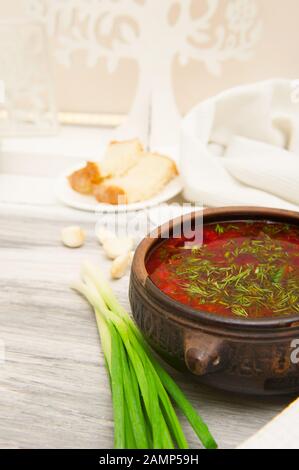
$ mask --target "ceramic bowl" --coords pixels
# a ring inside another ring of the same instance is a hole
[[[132,266],[130,285],[130,299],[133,315],[138,325],[151,345],[169,364],[203,382],[218,388],[236,392],[265,395],[299,393],[299,365],[292,358],[296,339],[299,344],[299,316],[292,316],[256,319],[237,318],[228,318],[202,311],[195,310],[172,299],[162,292],[151,280],[146,269],[146,259],[157,245],[162,243],[169,228],[169,223],[160,227],[154,236],[150,235],[141,242],[136,250]],[[176,219],[170,222],[170,237],[181,223],[194,223],[201,219],[204,223],[244,220],[281,222],[299,225],[299,213],[287,211],[252,207],[224,207],[226,208],[209,209]]]

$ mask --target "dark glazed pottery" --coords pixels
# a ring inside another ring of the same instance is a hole
[[[158,289],[150,279],[145,267],[145,261],[150,251],[159,243],[163,243],[163,237],[169,228],[169,224],[164,224],[155,235],[144,239],[137,248],[133,261],[130,284],[130,299],[133,315],[138,325],[151,345],[165,360],[178,369],[189,373],[203,382],[221,389],[244,393],[265,395],[299,393],[299,365],[293,360],[295,345],[294,340],[299,340],[299,315],[276,318],[259,319],[227,318],[204,312],[199,312],[170,298]],[[249,207],[242,206],[203,210],[203,213],[194,213],[171,221],[172,230],[189,219],[203,217],[203,223],[243,220],[255,220],[276,221],[299,225],[299,213],[273,209]]]

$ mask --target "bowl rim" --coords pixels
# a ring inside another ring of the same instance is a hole
[[[225,207],[203,209],[202,211],[195,211],[176,218],[169,221],[160,226],[141,241],[136,249],[132,266],[132,270],[139,282],[157,301],[165,307],[172,307],[172,312],[177,318],[190,320],[194,323],[203,323],[215,326],[232,327],[235,329],[247,329],[260,328],[258,329],[280,328],[294,326],[299,327],[299,314],[282,317],[269,318],[269,317],[253,319],[238,317],[225,317],[200,310],[194,309],[170,297],[157,287],[150,278],[145,265],[146,258],[155,245],[159,243],[163,243],[163,233],[168,232],[170,226],[175,227],[183,223],[191,218],[202,217],[203,223],[218,222],[241,219],[246,220],[253,220],[276,221],[292,223],[299,226],[299,212],[264,207],[246,206],[229,206]]]

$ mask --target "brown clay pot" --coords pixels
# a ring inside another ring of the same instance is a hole
[[[170,298],[156,287],[149,277],[145,265],[145,261],[150,252],[157,244],[162,243],[169,228],[169,224],[164,224],[155,235],[144,239],[137,248],[132,265],[129,295],[134,318],[150,344],[168,363],[203,382],[221,389],[244,393],[265,395],[299,393],[299,365],[290,359],[294,348],[292,340],[299,339],[299,315],[293,316],[260,319],[226,318],[205,312],[199,312]],[[299,225],[299,213],[273,209],[249,207],[230,207],[204,210],[203,213],[194,213],[171,221],[171,233],[181,224],[192,218],[193,222],[203,216],[203,223],[243,220],[255,220],[276,221]]]

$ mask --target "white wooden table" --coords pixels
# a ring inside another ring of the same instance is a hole
[[[95,239],[94,232],[95,220],[94,215],[75,211],[59,205],[52,191],[53,179],[31,179],[42,176],[38,171],[45,172],[46,160],[37,172],[36,157],[21,162],[27,171],[27,176],[20,170],[20,159],[15,159],[19,164],[14,164],[9,155],[1,155],[0,160],[0,171],[7,170],[0,177],[0,344],[5,348],[5,361],[0,364],[0,448],[111,448],[113,444],[113,427],[110,392],[97,332],[92,312],[86,301],[69,288],[69,283],[79,275],[80,262],[87,258],[101,265],[103,270],[108,273],[109,265]],[[175,371],[171,371],[174,376],[207,422],[221,448],[234,448],[255,432],[290,402],[291,398],[258,398],[233,395],[208,388],[187,380]],[[69,223],[81,224],[88,232],[87,243],[82,249],[71,250],[62,246],[60,240],[60,228]],[[121,280],[113,282],[113,286],[122,303],[129,309],[128,298],[128,275]],[[184,424],[191,447],[199,447],[198,441],[184,420]],[[56,157],[50,164],[56,168],[64,166],[64,159]]]

